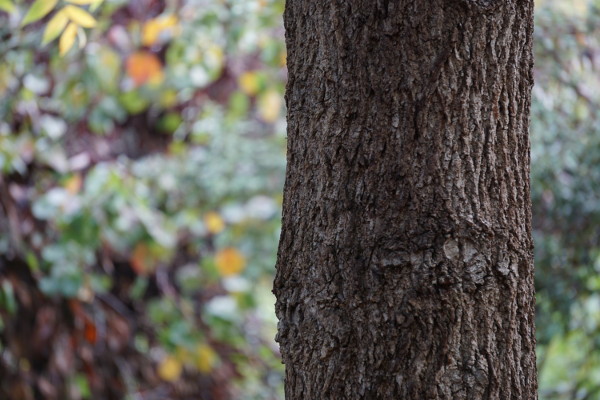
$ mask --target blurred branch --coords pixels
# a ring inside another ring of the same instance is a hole
[[[10,247],[13,252],[20,253],[22,249],[22,237],[20,231],[20,226],[18,216],[18,212],[14,204],[11,200],[11,196],[6,182],[3,176],[0,173],[0,205],[4,209],[4,213],[8,223],[9,230],[8,234],[11,245]]]

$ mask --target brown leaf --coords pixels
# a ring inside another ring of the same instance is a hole
[[[97,331],[96,326],[92,320],[91,319],[87,319],[84,324],[84,336],[87,341],[92,344],[95,344],[97,340]]]

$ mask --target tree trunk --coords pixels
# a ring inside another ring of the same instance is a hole
[[[348,399],[536,399],[533,261],[529,185],[529,152],[528,123],[532,82],[533,0],[436,0],[428,1],[388,0],[287,0],[285,16],[289,77],[286,99],[288,108],[288,165],[284,197],[283,227],[280,243],[275,284],[276,310],[280,321],[278,339],[286,369],[286,396],[287,400]]]

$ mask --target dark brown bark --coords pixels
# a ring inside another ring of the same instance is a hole
[[[275,280],[276,308],[280,323],[278,337],[286,370],[286,399],[295,399],[536,399],[533,266],[529,185],[529,150],[528,127],[532,73],[533,0],[434,0],[430,1],[386,0],[288,0],[285,15],[289,78],[286,98],[288,109],[288,166],[284,198],[283,225]]]

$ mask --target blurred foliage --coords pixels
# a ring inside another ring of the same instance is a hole
[[[545,0],[537,2],[535,39],[536,53],[534,99],[532,110],[532,198],[534,206],[534,236],[536,244],[536,269],[538,304],[537,321],[540,398],[549,400],[600,399],[600,120],[600,2],[596,0],[579,0],[570,2]]]
[[[0,399],[282,399],[282,370],[274,340],[275,324],[270,289],[278,234],[285,147],[282,93],[286,76],[282,21],[283,0],[122,0],[0,1],[0,233],[0,310]],[[532,189],[538,302],[537,325],[541,400],[600,399],[600,94],[600,0],[538,0],[535,18],[536,83],[532,111]]]
[[[281,399],[282,368],[274,341],[275,327],[271,283],[277,243],[285,156],[283,91],[286,73],[280,0],[198,0],[176,1],[134,0],[0,1],[0,101],[0,232],[0,285],[0,399]]]

